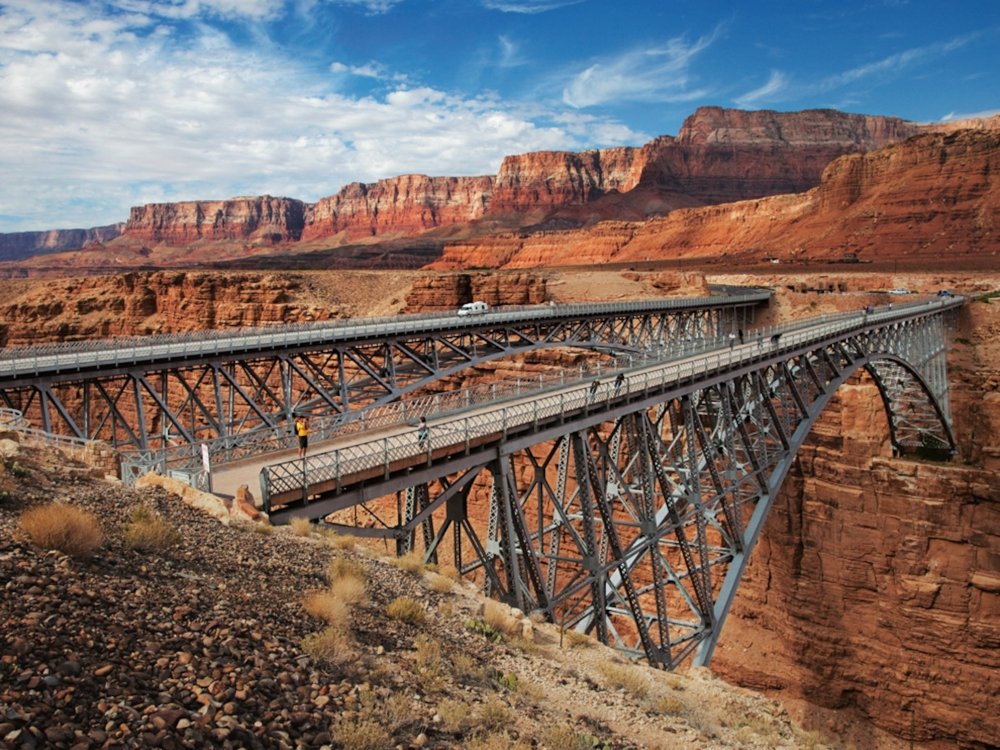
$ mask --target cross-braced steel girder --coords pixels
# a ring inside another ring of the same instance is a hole
[[[660,390],[625,388],[621,394],[544,423],[538,419],[520,429],[504,420],[504,432],[476,452],[448,453],[443,437],[431,458],[412,470],[428,488],[427,514],[446,503],[455,568],[483,583],[484,590],[526,610],[539,610],[548,617],[661,667],[672,668],[689,658],[702,665],[709,661],[772,502],[808,432],[839,386],[863,370],[870,373],[882,397],[896,451],[954,446],[949,418],[943,316],[926,314],[880,326],[860,326],[843,334],[783,347],[778,340],[759,354],[681,378]],[[332,508],[349,506],[350,488],[345,485],[325,499],[321,494],[310,504],[272,513],[276,521],[287,515],[325,516]],[[408,539],[427,516],[409,514],[384,535]],[[442,555],[443,525],[424,555]],[[407,480],[386,465],[385,486]],[[378,496],[378,480],[365,486],[365,495]],[[439,459],[443,475],[433,475]]]
[[[122,364],[132,355],[124,350],[121,357],[95,353],[100,362],[89,367],[58,367],[5,376],[0,365],[0,404],[18,410],[47,432],[105,441],[117,448],[152,451],[202,443],[228,451],[241,441],[261,443],[287,433],[295,414],[340,415],[346,420],[372,407],[388,404],[433,387],[437,382],[489,361],[552,347],[575,347],[622,354],[646,352],[684,341],[708,341],[750,320],[759,298],[731,304],[719,297],[665,307],[660,300],[643,309],[639,303],[568,307],[530,315],[492,315],[414,328],[414,324],[378,327],[372,334],[302,344],[299,337],[286,331],[283,343],[230,354],[201,347],[196,354],[165,355],[148,363]],[[41,360],[29,350],[21,361]]]

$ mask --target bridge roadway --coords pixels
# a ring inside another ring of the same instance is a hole
[[[501,307],[482,315],[463,317],[452,314],[432,313],[255,328],[236,331],[221,331],[82,341],[22,347],[7,347],[0,352],[0,385],[6,387],[62,376],[76,379],[87,373],[106,373],[137,368],[150,369],[165,365],[176,367],[209,359],[246,356],[320,346],[384,340],[388,337],[433,335],[445,332],[463,332],[476,327],[564,319],[599,319],[611,315],[692,309],[736,307],[767,302],[771,296],[768,290],[717,287],[719,295],[689,298],[668,297],[633,301],[543,306]]]
[[[287,450],[213,469],[212,490],[231,498],[240,485],[247,485],[255,495],[258,487],[275,523],[286,522],[291,516],[306,516],[313,519],[411,486],[443,472],[445,463],[452,472],[475,461],[462,459],[478,448],[490,447],[526,434],[531,442],[541,439],[538,433],[547,432],[554,436],[569,429],[561,426],[573,422],[575,427],[609,420],[635,409],[635,398],[654,392],[693,390],[721,377],[731,377],[734,369],[757,369],[767,360],[787,358],[793,351],[806,349],[825,339],[962,304],[960,298],[884,306],[869,315],[862,311],[801,321],[779,327],[747,332],[744,343],[735,343],[684,358],[622,371],[623,381],[617,386],[612,372],[601,377],[596,393],[591,390],[592,381],[545,390],[500,402],[483,404],[430,418],[430,445],[421,448],[413,424],[399,424],[371,432],[349,434],[313,445],[305,461],[294,457],[296,452]]]

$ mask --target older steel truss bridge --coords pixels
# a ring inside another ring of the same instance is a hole
[[[718,295],[698,298],[663,298],[631,302],[504,308],[474,317],[419,315],[184,335],[162,336],[4,349],[0,358],[0,406],[15,409],[46,432],[104,441],[137,457],[142,471],[196,460],[204,443],[216,463],[280,447],[290,439],[292,421],[298,413],[328,418],[321,426],[332,434],[347,422],[377,407],[411,397],[437,381],[484,362],[544,348],[573,347],[634,354],[660,349],[680,341],[706,341],[752,321],[754,310],[770,299],[768,291],[719,289]]]
[[[672,668],[689,658],[702,665],[709,662],[744,569],[774,498],[810,428],[841,384],[865,371],[881,395],[895,452],[947,456],[954,452],[946,369],[946,316],[962,302],[957,298],[803,322],[691,357],[628,370],[594,390],[584,384],[433,421],[430,441],[418,444],[412,429],[344,446],[307,459],[270,465],[262,473],[262,488],[275,523],[299,516],[325,520],[339,530],[394,540],[400,553],[418,549],[427,561],[449,560],[463,575],[476,578],[487,592],[526,611],[534,610],[656,665]],[[359,511],[367,521],[364,528],[345,517]]]

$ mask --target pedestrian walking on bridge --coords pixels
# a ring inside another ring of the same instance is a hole
[[[301,458],[305,458],[308,446],[309,426],[309,419],[303,415],[296,418],[294,425],[295,433],[297,435],[299,448],[298,455]]]

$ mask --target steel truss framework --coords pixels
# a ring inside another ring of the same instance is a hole
[[[653,664],[671,669],[690,657],[697,664],[708,664],[747,562],[773,500],[810,428],[840,385],[866,370],[882,397],[894,449],[900,452],[953,451],[945,360],[944,315],[936,314],[854,332],[840,339],[762,358],[758,363],[650,397],[640,395],[601,414],[586,413],[556,432],[509,438],[477,463],[407,488],[396,527],[362,530],[368,535],[396,539],[398,553],[420,549],[428,562],[450,553],[456,569],[482,583],[484,591],[526,611],[534,610]],[[488,513],[468,507],[473,496],[490,498]],[[309,505],[295,515],[309,514]]]
[[[641,352],[686,340],[705,341],[747,324],[761,300],[727,303],[717,296],[698,306],[548,318],[501,322],[465,319],[445,330],[406,334],[383,333],[358,340],[273,349],[254,354],[245,352],[149,365],[103,367],[86,373],[63,372],[0,381],[0,405],[18,410],[47,432],[105,441],[115,447],[147,451],[218,441],[228,448],[242,437],[258,440],[262,434],[286,435],[295,414],[352,416],[367,408],[393,402],[465,369],[495,359],[550,347],[579,347],[619,353]]]

